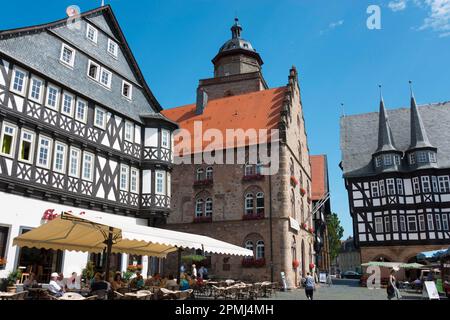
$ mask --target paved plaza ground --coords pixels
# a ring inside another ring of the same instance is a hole
[[[314,300],[387,300],[386,288],[376,289],[369,289],[365,287],[359,287],[359,280],[341,279],[334,279],[332,287],[325,284],[319,285],[314,293]],[[270,298],[276,300],[307,300],[305,294],[304,289],[295,289],[285,292],[279,292]],[[418,300],[422,299],[422,294],[418,293],[401,291],[403,301],[404,300]]]

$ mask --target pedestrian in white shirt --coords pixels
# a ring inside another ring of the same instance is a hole
[[[192,266],[192,276],[193,276],[197,278],[197,271],[196,266],[194,263]]]
[[[57,297],[58,297],[62,296],[64,292],[63,288],[59,285],[57,281],[59,276],[58,273],[54,272],[51,275],[51,279],[49,283],[48,289],[50,293]]]

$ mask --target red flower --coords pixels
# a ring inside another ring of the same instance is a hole
[[[300,188],[301,197],[302,195],[303,197],[306,193],[306,190],[304,188]]]
[[[294,269],[298,268],[300,264],[298,259],[294,259],[296,260],[293,260],[292,264]]]
[[[298,180],[294,177],[296,176],[291,176],[290,179],[291,183],[293,186],[297,186],[298,184]]]
[[[307,227],[306,223],[303,223],[302,225],[303,229],[305,229],[306,231]]]

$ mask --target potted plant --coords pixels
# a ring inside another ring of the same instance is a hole
[[[90,280],[93,279],[95,273],[94,268],[92,261],[88,261],[85,268],[82,271],[82,277],[84,280],[86,284],[90,284]]]
[[[302,195],[303,197],[306,193],[306,190],[304,188],[300,188],[301,197]]]
[[[7,291],[10,292],[16,292],[16,284],[20,279],[22,275],[22,272],[19,270],[14,270],[16,271],[12,271],[8,274],[7,281]]]
[[[291,176],[290,179],[291,183],[294,187],[298,185],[298,181],[295,176]]]
[[[297,269],[298,268],[300,264],[298,259],[294,259],[296,260],[293,260],[292,264],[294,269]]]

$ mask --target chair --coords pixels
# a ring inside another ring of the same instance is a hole
[[[178,299],[181,300],[185,300],[191,297],[193,292],[193,289],[187,289],[189,290],[180,291],[178,295]]]
[[[96,290],[91,292],[91,294],[97,296],[98,298],[98,300],[106,300],[107,298],[107,290],[103,289],[99,290]]]
[[[22,283],[29,278],[32,271],[32,265],[29,270],[30,271],[22,272],[21,279],[20,283]],[[25,270],[28,268],[24,267],[19,267],[19,269],[25,269]]]
[[[124,299],[125,299],[125,295],[117,291],[114,291],[114,298],[119,300]]]
[[[90,296],[84,299],[85,300],[97,300],[98,298],[98,296],[97,295],[94,295]]]

